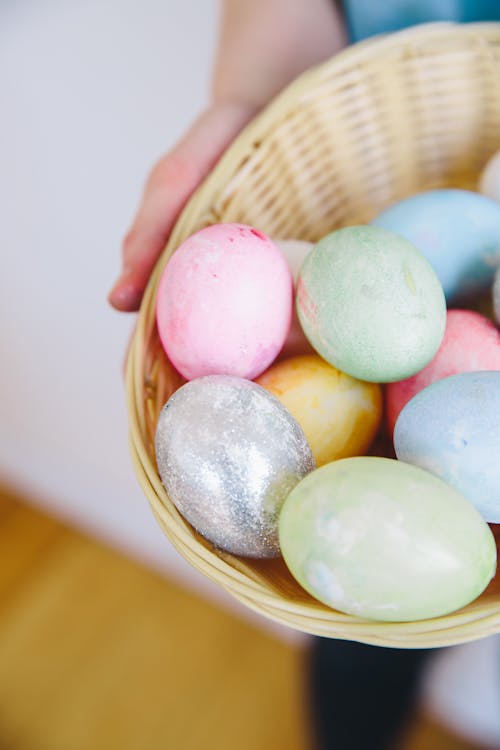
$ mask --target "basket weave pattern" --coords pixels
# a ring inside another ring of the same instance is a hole
[[[166,536],[188,562],[252,609],[276,621],[308,633],[399,647],[430,647],[464,642],[500,631],[500,575],[477,601],[450,616],[410,623],[376,623],[339,613],[312,599],[292,578],[282,560],[260,561],[241,559],[216,550],[190,527],[170,501],[158,477],[154,455],[155,426],[162,406],[182,381],[167,360],[159,342],[155,322],[155,296],[161,272],[176,247],[194,231],[215,222],[242,222],[256,227],[274,237],[316,240],[336,228],[369,221],[386,206],[418,191],[449,186],[475,189],[479,173],[490,156],[500,148],[500,24],[477,24],[466,26],[432,24],[356,45],[330,61],[300,77],[241,134],[185,208],[156,267],[143,300],[128,360],[127,387],[131,451],[138,479]]]

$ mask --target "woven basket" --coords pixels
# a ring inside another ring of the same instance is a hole
[[[207,224],[225,221],[251,224],[274,237],[317,240],[337,227],[366,222],[392,202],[419,191],[444,186],[475,188],[483,164],[500,146],[500,24],[431,24],[358,44],[294,81],[237,139],[187,205],[152,276],[142,304],[128,360],[127,388],[132,456],[139,481],[165,534],[184,558],[250,608],[271,619],[307,633],[394,647],[433,647],[468,641],[500,631],[500,575],[480,598],[462,610],[445,617],[409,623],[379,623],[336,612],[314,600],[293,580],[282,560],[260,561],[238,558],[215,550],[182,518],[165,493],[155,466],[154,433],[161,407],[181,382],[162,351],[155,324],[155,297],[160,275],[172,253],[186,237]]]

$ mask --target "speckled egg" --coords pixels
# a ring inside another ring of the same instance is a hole
[[[407,240],[377,226],[353,226],[336,231],[322,239],[307,257],[300,272],[297,295],[297,310],[303,330],[316,351],[333,366],[361,380],[376,382],[391,382],[411,376],[424,367],[435,355],[444,334],[446,313],[445,299],[437,277],[427,261]]]
[[[385,404],[387,424],[390,433],[392,436],[397,417],[407,402],[419,392],[431,384],[446,377],[463,372],[483,370],[500,370],[500,333],[490,320],[476,312],[455,309],[448,311],[444,339],[436,355],[428,365],[413,377],[405,380],[387,385],[385,391]]]
[[[316,355],[292,357],[274,365],[257,379],[258,383],[275,395],[294,417],[303,430],[318,466],[340,458],[364,454],[372,443],[381,421],[382,407],[381,389],[379,385],[358,380],[339,371]]]
[[[311,595],[331,607],[359,617],[385,621],[412,621],[440,616],[456,610],[475,599],[485,588],[496,571],[496,547],[492,533],[475,508],[457,491],[433,475],[417,467],[395,460],[371,457],[355,457],[334,462],[316,470],[298,484],[284,503],[279,520],[279,536],[283,557],[292,574]]]
[[[479,185],[479,192],[488,197],[500,203],[500,150],[494,155],[493,155],[487,163],[480,176]]]
[[[188,380],[208,374],[229,374],[251,379],[263,372],[276,357],[283,346],[290,327],[293,301],[293,289],[291,273],[281,252],[270,238],[249,226],[238,224],[219,224],[206,227],[190,237],[177,249],[164,270],[158,288],[156,312],[158,331],[165,351],[175,368]]]
[[[398,458],[421,467],[440,477],[463,494],[489,522],[500,523],[500,372],[484,371],[458,374],[434,383],[416,395],[403,409],[396,423],[394,434],[394,444]]]
[[[485,196],[467,190],[445,189],[425,192],[406,199],[385,210],[373,221],[374,225],[396,232],[414,244],[429,261],[437,274],[448,300],[476,293],[491,281],[495,267],[500,261],[500,205]]]
[[[298,481],[316,466],[302,429],[290,414],[274,396],[257,384],[235,377],[215,375],[203,377],[187,383],[176,391],[161,411],[156,430],[155,443],[158,471],[169,498],[192,526],[217,547],[238,555],[261,558],[279,556],[277,528],[279,510],[285,498]]]

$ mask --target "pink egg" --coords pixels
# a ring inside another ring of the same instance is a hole
[[[253,379],[263,372],[274,360],[283,346],[290,327],[293,297],[291,272],[281,252],[271,239],[256,229],[240,224],[217,224],[202,229],[182,243],[165,268],[159,284],[156,311],[157,326],[164,350],[175,368],[188,380],[211,374],[227,374]]]
[[[312,249],[314,245],[310,242],[292,239],[276,239],[275,243],[284,255],[291,272],[295,290],[301,266],[303,262]],[[280,360],[299,355],[310,354],[316,353],[304,334],[294,304],[291,325],[286,340],[278,358]]]
[[[282,360],[294,356],[309,354],[317,354],[305,336],[302,328],[295,307],[293,312],[291,325],[285,343],[277,359]]]
[[[443,341],[434,359],[421,371],[409,379],[389,384],[385,387],[385,401],[387,426],[392,436],[398,415],[408,401],[419,392],[434,382],[452,375],[464,372],[487,370],[500,370],[500,333],[491,321],[478,313],[466,310],[448,310],[447,321]]]

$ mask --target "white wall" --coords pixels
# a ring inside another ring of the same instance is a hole
[[[0,301],[0,477],[25,490],[42,506],[239,611],[240,607],[183,561],[159,530],[134,476],[128,452],[127,422],[121,366],[133,318],[111,311],[105,297],[119,268],[120,241],[136,207],[146,173],[155,160],[173,144],[206,101],[216,32],[216,0],[90,0],[74,2],[59,0],[14,0],[0,4],[0,227],[1,256]]]
[[[137,202],[145,175],[156,158],[171,145],[205,103],[216,34],[216,0],[2,0],[0,14],[0,477],[27,491],[37,503],[78,526],[136,556],[262,626],[275,627],[241,607],[186,564],[159,531],[135,479],[128,454],[126,410],[121,375],[122,359],[132,320],[109,309],[104,298],[118,270],[120,242]],[[500,693],[496,672],[481,668],[486,658],[500,670],[498,639],[444,652],[429,674],[425,689],[428,704],[443,718],[476,736],[500,740],[499,713],[491,697]],[[291,631],[275,628],[282,636],[297,639]]]

